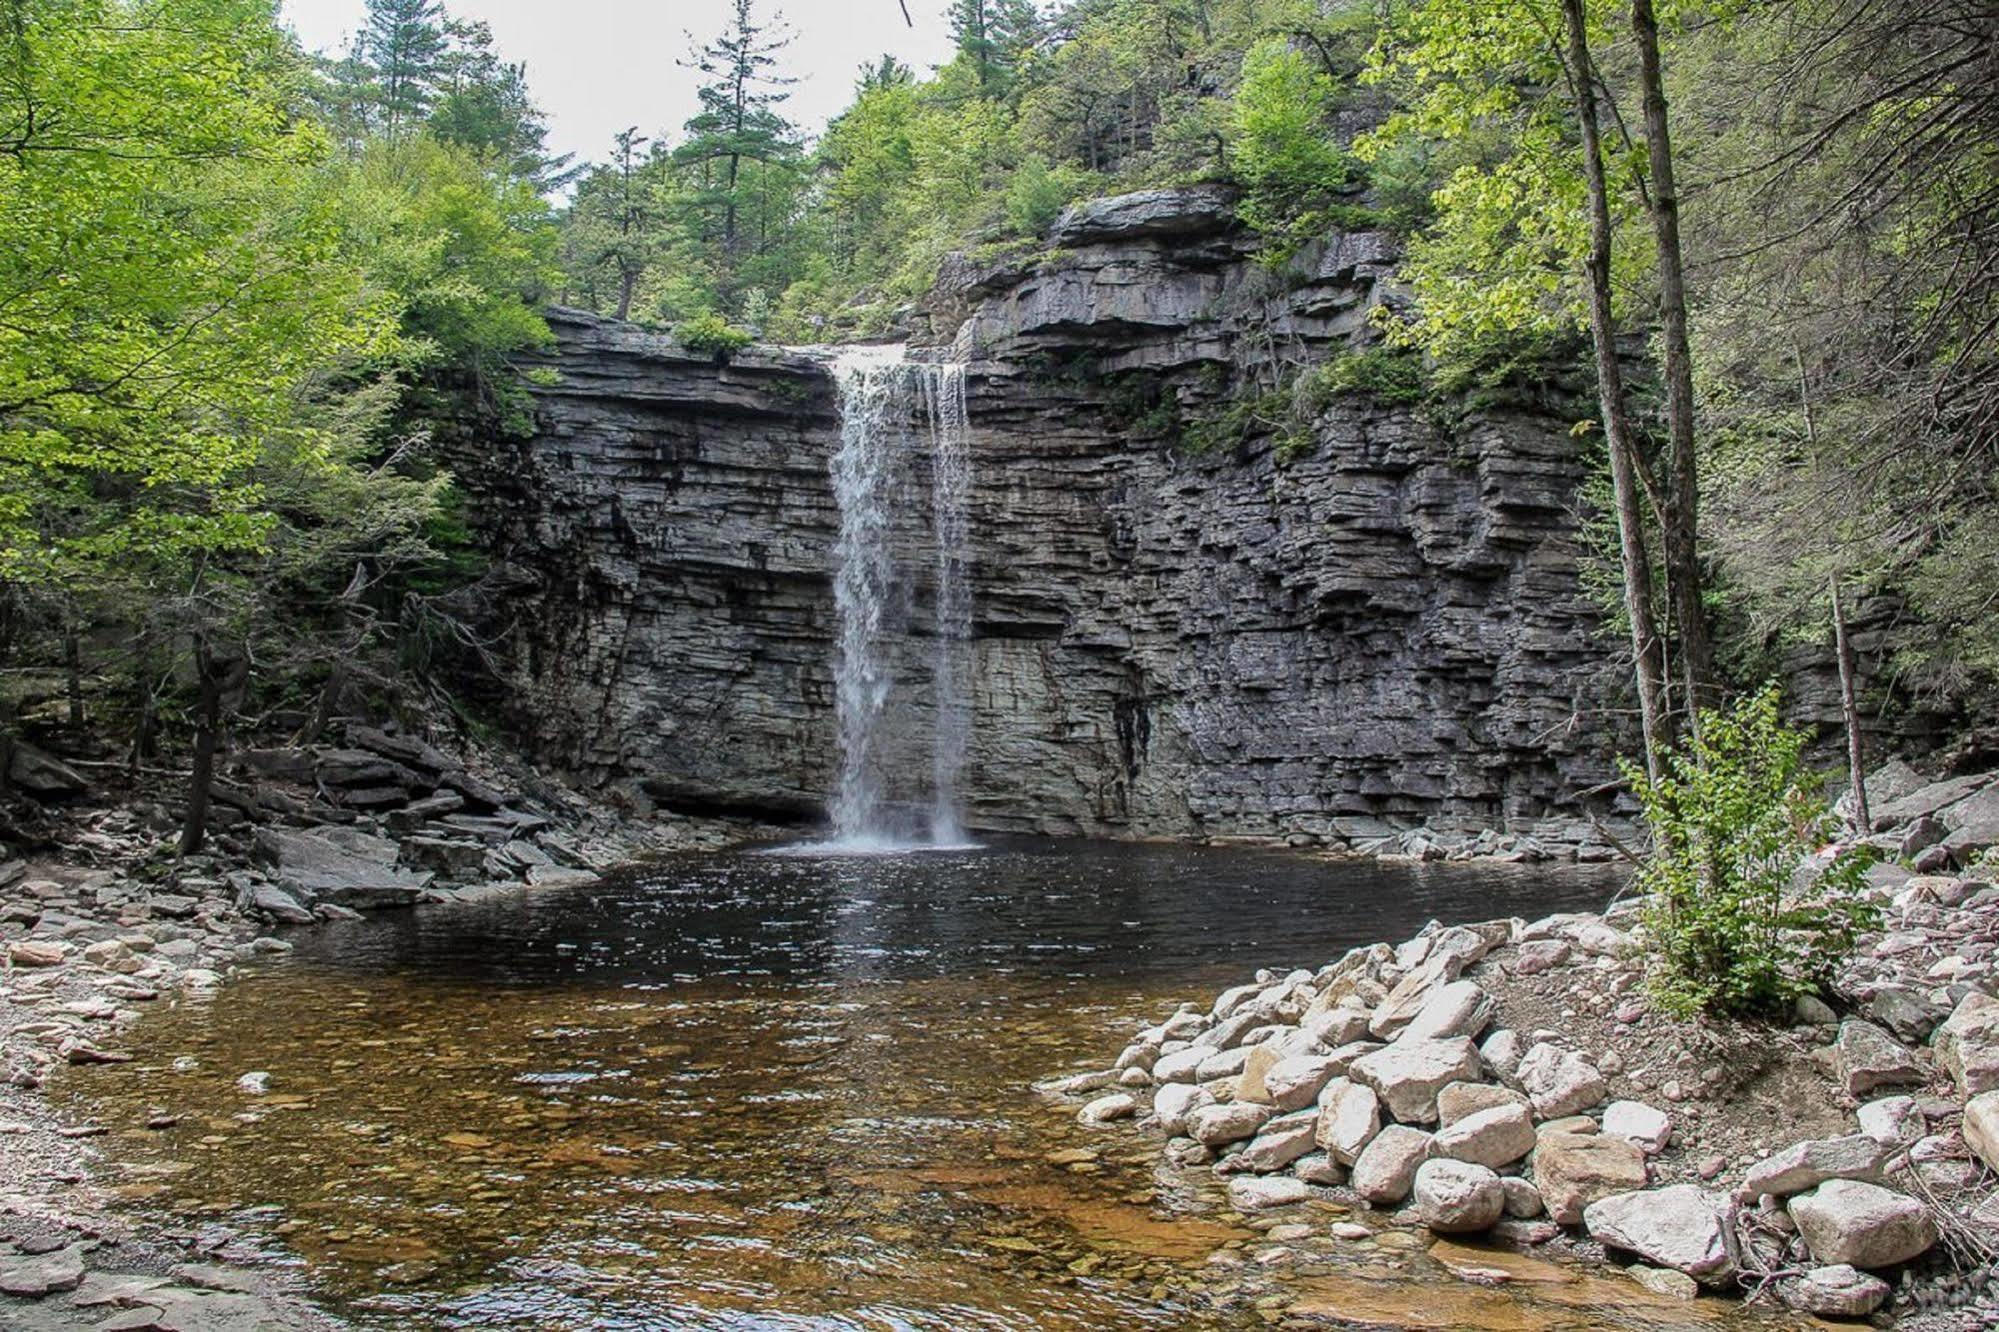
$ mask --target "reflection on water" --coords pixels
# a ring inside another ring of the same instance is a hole
[[[693,1329],[1217,1328],[1258,1326],[1279,1309],[1407,1310],[1409,1326],[1688,1327],[1691,1314],[1658,1304],[1621,1277],[1603,1290],[1568,1275],[1490,1290],[1461,1285],[1406,1232],[1338,1246],[1296,1271],[1265,1264],[1262,1238],[1201,1175],[1154,1177],[1151,1140],[1128,1129],[1088,1130],[1026,1089],[1032,1079],[1113,1048],[1133,1022],[1259,966],[1317,965],[1353,942],[1407,934],[1430,915],[1468,919],[1601,902],[1606,881],[1540,871],[1386,869],[1267,854],[1023,843],[958,854],[856,858],[713,855],[661,861],[585,890],[524,891],[486,903],[316,932],[296,957],[205,1004],[179,1003],[138,1028],[138,1063],[70,1078],[61,1089],[113,1127],[123,1197],[180,1229],[221,1221],[296,1262],[331,1304],[382,1327]],[[1280,1218],[1324,1228],[1340,1209],[1318,1202]],[[270,1074],[264,1096],[236,1086],[253,1069]],[[181,1116],[165,1132],[143,1127],[160,1110]]]

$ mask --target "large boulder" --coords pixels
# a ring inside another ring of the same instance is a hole
[[[1503,1216],[1505,1197],[1498,1175],[1491,1169],[1475,1163],[1448,1159],[1431,1159],[1418,1166],[1412,1187],[1420,1218],[1432,1231],[1442,1234],[1472,1233],[1488,1229]]]
[[[1645,1189],[1647,1178],[1644,1156],[1637,1146],[1621,1138],[1541,1131],[1533,1156],[1533,1180],[1553,1221],[1567,1225],[1582,1223],[1588,1205],[1613,1195]]]
[[[1349,1182],[1354,1192],[1364,1200],[1379,1207],[1401,1203],[1410,1193],[1416,1172],[1428,1157],[1431,1134],[1405,1125],[1392,1124],[1387,1126],[1370,1141],[1353,1163]]]
[[[1590,1235],[1607,1247],[1633,1252],[1652,1263],[1700,1278],[1712,1277],[1731,1266],[1724,1234],[1728,1200],[1689,1183],[1656,1190],[1625,1192],[1598,1199],[1584,1208],[1583,1221]]]
[[[1969,1097],[1999,1088],[1999,1001],[1979,991],[1972,991],[1963,998],[1949,1017],[1935,1031],[1932,1043],[1938,1062],[1954,1078],[1961,1096]]]
[[[1345,1165],[1352,1165],[1360,1153],[1381,1129],[1380,1099],[1373,1088],[1339,1077],[1329,1082],[1319,1098],[1317,1140],[1333,1160]]]
[[[1758,1162],[1748,1170],[1740,1193],[1751,1200],[1766,1194],[1784,1197],[1809,1190],[1830,1179],[1879,1180],[1891,1148],[1865,1133],[1800,1142]]]
[[[1392,1117],[1405,1124],[1432,1124],[1438,1120],[1437,1094],[1451,1082],[1475,1080],[1481,1073],[1478,1052],[1470,1039],[1462,1036],[1442,1039],[1400,1041],[1355,1060],[1349,1073],[1353,1080],[1375,1089]]]
[[[1543,1041],[1530,1049],[1522,1059],[1516,1074],[1517,1081],[1532,1102],[1536,1115],[1544,1119],[1556,1119],[1580,1113],[1602,1101],[1608,1090],[1606,1082],[1596,1068],[1580,1055]]]
[[[397,867],[400,848],[396,842],[347,828],[304,830],[265,827],[257,832],[257,852],[272,866],[280,886],[295,897],[311,902],[327,902],[364,909],[412,905],[432,875]]]
[[[1065,248],[1162,237],[1183,238],[1218,234],[1235,226],[1235,190],[1217,184],[1174,188],[1149,189],[1081,202],[1066,209],[1052,225],[1047,238],[1050,247]]]
[[[1840,1080],[1849,1094],[1858,1097],[1878,1087],[1919,1083],[1925,1080],[1924,1070],[1911,1052],[1882,1029],[1862,1019],[1850,1018],[1841,1024],[1835,1048],[1835,1058]]]
[[[1915,1198],[1871,1183],[1849,1180],[1829,1180],[1811,1192],[1792,1199],[1788,1209],[1813,1257],[1824,1265],[1848,1264],[1865,1269],[1890,1267],[1918,1257],[1937,1242],[1938,1232],[1924,1205]]]
[[[1213,1047],[1198,1045],[1162,1054],[1156,1061],[1151,1072],[1156,1082],[1164,1084],[1191,1084],[1196,1082],[1201,1064],[1214,1053]]]
[[[1525,1105],[1502,1104],[1474,1113],[1440,1128],[1433,1137],[1432,1156],[1471,1163],[1494,1169],[1509,1165],[1527,1155],[1536,1146],[1536,1135],[1531,1116]]]

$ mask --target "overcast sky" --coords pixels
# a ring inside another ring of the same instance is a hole
[[[689,52],[688,31],[704,41],[720,32],[732,2],[723,0],[444,0],[452,16],[487,21],[503,59],[526,62],[530,87],[548,116],[551,149],[590,158],[606,157],[612,134],[632,124],[648,134],[677,129],[695,108],[695,74],[678,63]],[[761,17],[778,9],[798,36],[783,57],[800,81],[789,90],[788,115],[814,133],[849,101],[859,66],[889,51],[924,74],[950,54],[943,0],[907,0],[915,27],[906,26],[897,0],[757,0]],[[345,48],[361,21],[366,0],[282,0],[286,19],[310,49],[336,52]]]

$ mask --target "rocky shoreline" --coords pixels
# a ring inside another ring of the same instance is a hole
[[[1090,1126],[1132,1121],[1161,1137],[1158,1172],[1180,1189],[1208,1174],[1226,1182],[1226,1207],[1277,1242],[1258,1262],[1298,1274],[1389,1238],[1432,1236],[1458,1260],[1444,1265],[1475,1283],[1507,1280],[1506,1250],[1611,1259],[1655,1296],[1722,1294],[1812,1314],[1929,1330],[1988,1327],[1999,1319],[1999,1194],[1999,904],[1982,816],[1996,789],[1989,777],[1929,783],[1898,767],[1880,775],[1876,846],[1903,859],[1869,873],[1883,919],[1841,965],[1827,1002],[1803,1000],[1789,1021],[1668,1020],[1648,1005],[1638,903],[1626,901],[1606,912],[1428,926],[1413,939],[1356,949],[1319,970],[1269,971],[1143,1028],[1109,1065],[1043,1083],[1044,1093],[1083,1101],[1077,1117]],[[1464,1262],[1464,1238],[1489,1246],[1492,1263]]]
[[[160,1000],[219,1002],[234,972],[290,953],[286,931],[389,909],[436,910],[498,892],[589,881],[601,869],[667,850],[723,847],[753,835],[752,825],[616,809],[516,773],[493,757],[453,758],[415,738],[356,725],[343,746],[249,750],[226,791],[222,824],[207,855],[176,856],[170,821],[149,817],[147,796],[127,790],[94,807],[86,797],[62,812],[61,833],[37,856],[0,863],[0,1307],[0,1325],[29,1332],[87,1327],[125,1332],[221,1332],[333,1328],[337,1324],[288,1287],[272,1257],[218,1226],[153,1234],[121,1220],[94,1181],[96,1122],[70,1122],[41,1093],[56,1066],[112,1066],[129,1060],[118,1038]],[[165,1131],[178,1121],[172,1106],[161,1106],[147,1125]]]

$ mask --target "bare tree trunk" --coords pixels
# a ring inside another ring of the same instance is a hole
[[[1652,0],[1632,0],[1631,19],[1640,57],[1640,79],[1650,178],[1649,204],[1655,232],[1669,447],[1666,487],[1669,502],[1661,512],[1662,546],[1677,631],[1690,722],[1698,729],[1699,709],[1715,704],[1712,649],[1703,598],[1698,543],[1698,489],[1694,393],[1677,189],[1661,63],[1658,26]]]
[[[1651,567],[1645,547],[1634,437],[1626,405],[1622,369],[1617,357],[1611,297],[1611,222],[1602,156],[1593,67],[1589,52],[1582,0],[1562,0],[1568,41],[1567,64],[1582,140],[1582,156],[1590,203],[1589,309],[1603,423],[1607,441],[1617,511],[1625,607],[1631,628],[1635,674],[1647,772],[1657,777],[1662,752],[1671,740],[1664,688],[1664,647],[1653,615]]]
[[[80,638],[73,628],[65,632],[63,639],[63,649],[69,726],[80,729],[86,724],[81,674],[81,661]]]
[[[198,851],[205,842],[212,797],[215,759],[220,737],[223,690],[223,679],[206,637],[198,634],[195,639],[195,657],[198,685],[196,728],[192,767],[179,852],[185,855]]]
[[[638,274],[635,269],[621,268],[620,275],[620,287],[615,316],[620,321],[628,319],[630,309],[638,279]]]
[[[1839,576],[1835,574],[1830,577],[1830,596],[1844,721],[1846,730],[1851,789],[1855,814],[1855,826],[1863,836],[1871,831],[1872,824],[1865,783],[1864,754],[1857,693],[1855,656],[1848,631]]]

